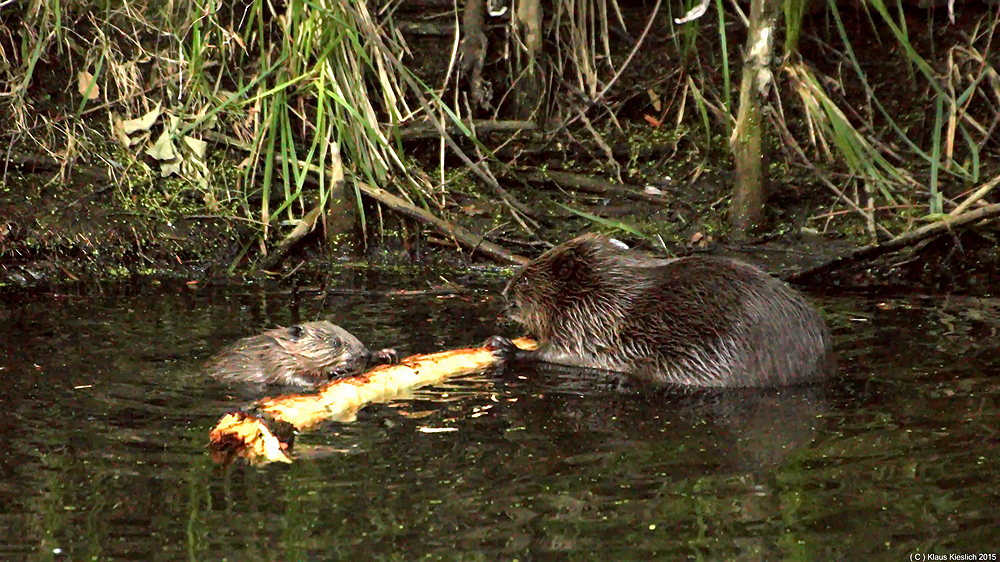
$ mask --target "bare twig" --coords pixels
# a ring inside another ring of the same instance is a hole
[[[948,214],[953,217],[962,215],[967,208],[979,201],[994,188],[1000,183],[1000,175],[998,175],[980,187],[953,210]]]

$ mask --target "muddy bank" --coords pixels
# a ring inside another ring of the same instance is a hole
[[[273,247],[264,248],[258,240],[260,232],[249,220],[183,212],[145,203],[138,197],[130,197],[125,188],[83,168],[75,170],[71,184],[57,184],[51,171],[11,171],[0,195],[0,290],[132,279],[163,279],[228,284],[267,279],[280,285],[323,283],[334,271],[418,267],[450,272],[459,277],[471,267],[493,269],[503,277],[511,271],[507,265],[456,247],[451,241],[386,212],[381,234],[370,233],[366,241],[358,228],[334,241],[323,238],[321,226],[294,245],[286,256],[264,271],[259,267]],[[629,186],[576,195],[578,209],[657,225],[673,237],[652,242],[619,232],[616,236],[647,249],[679,255],[706,253],[736,257],[818,291],[836,293],[876,290],[886,292],[957,292],[974,295],[990,295],[1000,291],[1000,253],[996,252],[999,234],[994,224],[976,224],[938,234],[893,252],[867,259],[847,260],[816,275],[797,275],[851,252],[857,245],[853,236],[821,234],[808,226],[807,218],[816,203],[800,198],[791,187],[772,196],[781,213],[774,216],[776,229],[752,244],[726,244],[720,213],[712,204],[725,196],[726,182],[717,176],[677,191],[670,205],[658,205],[629,191]],[[547,206],[541,237],[556,242],[598,227],[554,205]],[[487,203],[473,196],[455,196],[456,220],[479,232],[488,232],[493,213]],[[518,254],[534,257],[548,246],[541,241],[497,235],[488,238]]]
[[[154,276],[203,279],[221,276],[253,231],[236,220],[229,218],[158,212],[128,197],[121,186],[105,181],[99,175],[76,170],[71,183],[61,184],[53,180],[51,174],[9,171],[0,199],[0,286],[40,286],[86,280],[108,280],[138,276]]]

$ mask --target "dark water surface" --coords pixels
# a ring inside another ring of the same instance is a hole
[[[482,290],[465,296],[329,296],[250,288],[208,289],[143,285],[63,293],[3,294],[0,310],[0,560],[856,560],[909,560],[912,553],[1000,553],[998,461],[1000,388],[1000,300],[954,297],[820,298],[841,353],[841,379],[824,387],[765,393],[738,392],[687,396],[651,395],[569,373],[490,372],[419,390],[413,398],[365,408],[354,423],[330,423],[297,439],[294,465],[217,467],[206,453],[207,434],[222,415],[244,403],[202,375],[201,362],[229,342],[273,326],[331,317],[372,347],[396,346],[404,355],[478,344],[498,329],[494,319],[501,306]],[[347,274],[342,283],[356,289],[423,289],[435,275],[403,273],[390,279]]]

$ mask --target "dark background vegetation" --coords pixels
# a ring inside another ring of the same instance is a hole
[[[804,268],[858,246],[890,241],[892,253],[909,252],[894,261],[875,251],[886,275],[931,282],[924,253],[918,273],[899,274],[914,252],[936,252],[939,260],[979,264],[994,259],[995,235],[987,220],[997,213],[1000,83],[995,45],[1000,6],[977,0],[939,5],[913,1],[707,3],[700,18],[688,11],[698,7],[674,2],[452,2],[429,1],[292,3],[8,3],[0,7],[0,116],[6,149],[0,205],[0,245],[5,285],[90,277],[179,270],[186,276],[297,267],[287,256],[300,247],[397,263],[441,254],[515,262],[581,230],[603,229],[677,254],[741,239],[757,246],[778,241],[812,259],[791,260]],[[976,236],[959,239],[954,232],[971,226]]]

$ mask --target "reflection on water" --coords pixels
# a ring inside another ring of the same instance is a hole
[[[354,423],[330,423],[296,439],[297,462],[290,466],[214,466],[206,453],[207,432],[223,413],[241,405],[241,398],[206,380],[200,370],[203,360],[233,340],[272,326],[331,317],[372,347],[393,346],[405,354],[477,344],[498,330],[494,320],[500,305],[480,293],[457,296],[333,296],[254,289],[194,291],[176,286],[132,286],[82,294],[8,294],[0,298],[0,506],[0,559],[199,560],[391,559],[524,560],[556,558],[618,560],[841,558],[907,559],[912,552],[954,553],[995,551],[1000,301],[964,298],[828,299],[821,302],[834,328],[842,368],[838,378],[826,386],[763,392],[668,393],[634,389],[615,380],[564,372],[508,371],[469,376],[415,392],[410,399],[365,408]],[[426,282],[402,276],[390,279],[346,279],[345,284],[366,289],[426,287]]]

